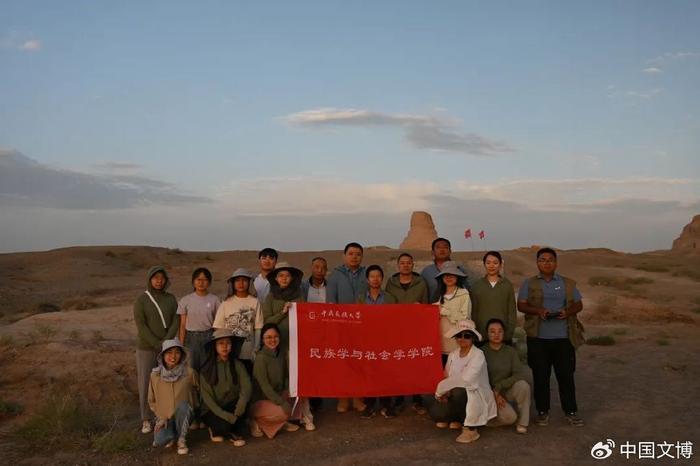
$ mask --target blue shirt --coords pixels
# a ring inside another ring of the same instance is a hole
[[[378,296],[376,300],[373,300],[370,294],[370,293],[369,289],[365,294],[365,304],[379,305],[384,304],[384,299],[385,293],[381,290]]]
[[[566,306],[566,293],[564,281],[560,274],[555,273],[550,281],[543,279],[541,275],[536,276],[542,281],[543,298],[543,307],[549,311],[554,312],[559,311]],[[539,322],[538,338],[549,339],[568,338],[568,329],[566,319],[547,319]],[[529,290],[529,279],[525,279],[519,290],[518,297],[518,301],[527,301]],[[574,288],[573,293],[574,302],[580,302],[582,297],[577,288]]]

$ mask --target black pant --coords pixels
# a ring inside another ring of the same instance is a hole
[[[220,436],[227,437],[231,435],[242,437],[248,434],[248,428],[246,420],[247,416],[245,414],[237,418],[236,422],[232,424],[216,415],[213,412],[209,411],[202,416],[202,419],[206,425],[210,428],[214,436]],[[236,403],[234,402],[222,407],[226,412],[232,412],[235,408]]]
[[[392,397],[391,396],[387,397],[378,397],[380,398],[372,397],[368,397],[364,398],[364,402],[370,410],[374,410],[374,406],[377,399],[379,400],[380,409],[390,409],[392,406]]]
[[[544,339],[527,337],[528,364],[532,370],[534,382],[534,396],[537,412],[548,412],[550,408],[550,383],[551,369],[553,366],[557,381],[561,406],[565,413],[577,412],[574,376],[576,361],[575,349],[568,338],[556,339]]]

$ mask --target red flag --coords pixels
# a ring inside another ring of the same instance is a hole
[[[432,393],[443,376],[441,365],[441,337],[439,323],[439,308],[434,305],[345,305],[314,303],[296,303],[289,312],[290,336],[290,396],[348,397],[405,395],[419,393]]]
[[[467,229],[466,231],[465,229],[464,235],[465,239],[468,239],[472,237],[471,229]]]
[[[485,230],[481,230],[479,234],[479,238],[483,240],[484,239],[486,235],[484,231]]]

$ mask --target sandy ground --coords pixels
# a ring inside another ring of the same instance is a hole
[[[203,431],[192,433],[188,457],[179,457],[172,451],[152,450],[145,445],[132,453],[105,457],[89,451],[17,451],[10,442],[0,440],[0,451],[17,463],[110,464],[218,464],[233,461],[249,464],[283,464],[302,461],[311,464],[452,464],[481,459],[492,464],[593,464],[589,450],[597,442],[612,438],[616,443],[648,441],[661,442],[691,441],[699,445],[698,410],[694,399],[700,391],[700,314],[700,282],[693,276],[699,265],[697,258],[660,253],[628,255],[605,250],[565,251],[559,256],[561,272],[578,280],[586,305],[582,318],[587,328],[587,336],[614,335],[615,346],[584,346],[578,351],[577,390],[580,412],[587,425],[579,429],[566,425],[557,404],[556,383],[552,383],[552,420],[548,427],[531,426],[527,436],[516,435],[512,428],[483,428],[481,440],[468,446],[453,442],[458,432],[437,430],[429,419],[406,409],[396,418],[361,421],[355,413],[337,414],[330,400],[317,415],[317,432],[282,433],[273,441],[252,438],[245,448],[210,444]],[[0,400],[18,402],[26,408],[22,417],[0,419],[0,433],[7,433],[30,417],[36,407],[57,385],[84,395],[93,403],[120,403],[138,426],[133,345],[135,332],[130,304],[143,287],[145,268],[154,263],[166,263],[174,280],[172,289],[178,297],[188,292],[190,270],[203,263],[215,273],[214,293],[222,293],[225,275],[238,266],[255,267],[255,252],[197,253],[138,247],[69,248],[41,253],[0,255],[1,350],[0,355]],[[535,272],[532,248],[505,252],[508,277],[518,286],[524,277]],[[368,249],[364,263],[391,264],[399,254],[394,249]],[[646,278],[647,283],[613,286],[590,286],[591,277],[615,278],[620,280]],[[318,252],[284,253],[283,259],[303,267]],[[478,268],[479,253],[456,253],[454,257]],[[627,463],[617,448],[612,456],[600,463]],[[323,252],[333,266],[340,262],[340,251]],[[61,311],[35,313],[53,303]],[[429,253],[416,253],[418,261],[429,261]]]

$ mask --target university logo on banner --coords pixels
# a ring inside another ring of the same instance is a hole
[[[344,305],[316,303],[296,303],[289,311],[290,337],[290,395],[306,397],[355,397],[421,394],[434,393],[437,384],[443,377],[441,362],[441,339],[439,327],[439,308],[434,305]]]

